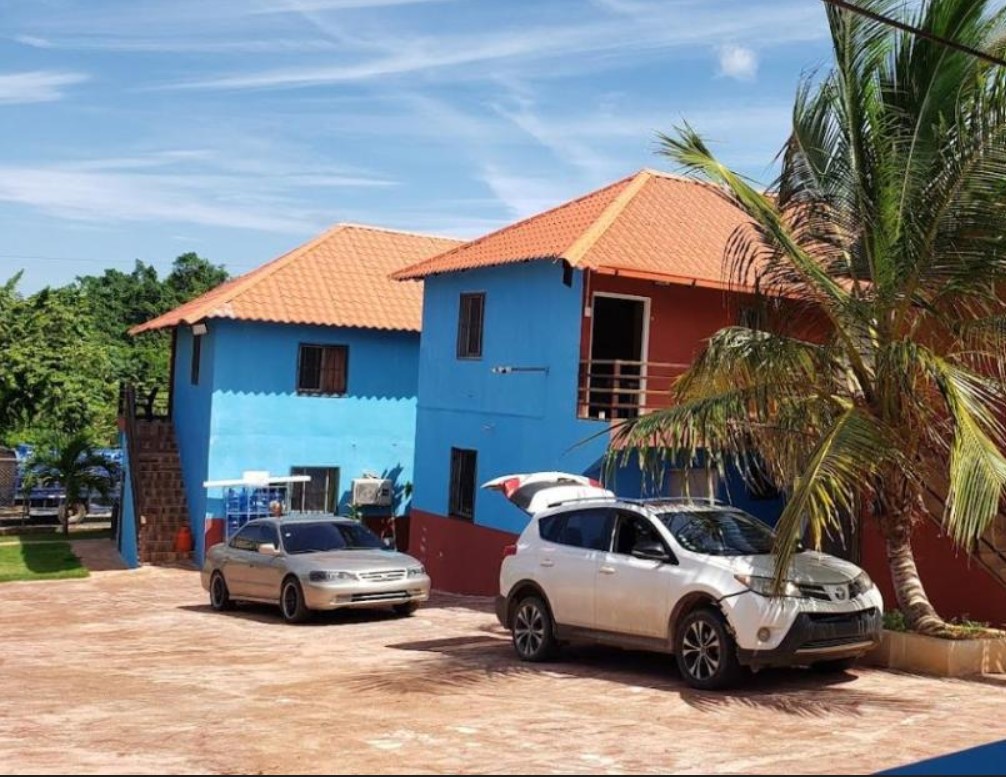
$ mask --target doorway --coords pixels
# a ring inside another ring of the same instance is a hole
[[[588,368],[589,384],[589,417],[603,419],[619,419],[635,417],[645,404],[645,363],[648,346],[650,299],[643,297],[597,293],[593,297],[590,360]]]

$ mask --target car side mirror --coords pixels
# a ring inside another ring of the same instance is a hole
[[[632,548],[631,555],[636,558],[664,562],[669,562],[671,558],[667,551],[661,543],[656,541],[643,541],[638,543]]]
[[[280,554],[279,550],[274,544],[270,543],[263,543],[258,546],[258,552],[261,554],[271,556],[276,556]]]

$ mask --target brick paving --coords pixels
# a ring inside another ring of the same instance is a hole
[[[84,580],[4,584],[0,612],[0,762],[7,773],[438,773],[824,773],[869,772],[1006,737],[1006,690],[1001,683],[922,678],[867,669],[828,679],[801,670],[762,672],[744,690],[721,695],[686,689],[665,657],[590,648],[572,651],[560,662],[543,666],[518,665],[485,600],[439,596],[412,619],[357,613],[326,616],[306,626],[286,626],[270,608],[246,607],[228,615],[211,612],[194,571],[146,567],[140,570],[99,572]]]

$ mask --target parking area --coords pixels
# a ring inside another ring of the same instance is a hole
[[[0,612],[0,760],[5,772],[232,773],[575,773],[579,772],[728,773],[746,772],[813,773],[871,772],[1002,738],[1006,699],[1001,683],[928,679],[865,669],[826,679],[798,670],[759,674],[743,691],[719,694],[686,689],[665,657],[583,648],[548,666],[518,665],[485,600],[439,596],[411,619],[361,613],[327,616],[305,626],[287,626],[268,608],[243,608],[225,615],[210,611],[195,571],[147,568],[135,571],[102,571],[85,580],[4,584]]]

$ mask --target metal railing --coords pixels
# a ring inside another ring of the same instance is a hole
[[[119,412],[120,416],[125,416],[125,398],[128,390],[131,398],[133,417],[148,421],[161,420],[170,420],[172,413],[172,406],[170,392],[158,386],[150,388],[143,388],[124,383],[120,387]]]
[[[578,417],[604,420],[631,418],[670,405],[670,391],[675,380],[688,368],[689,364],[643,361],[594,359],[580,362],[578,389]]]

